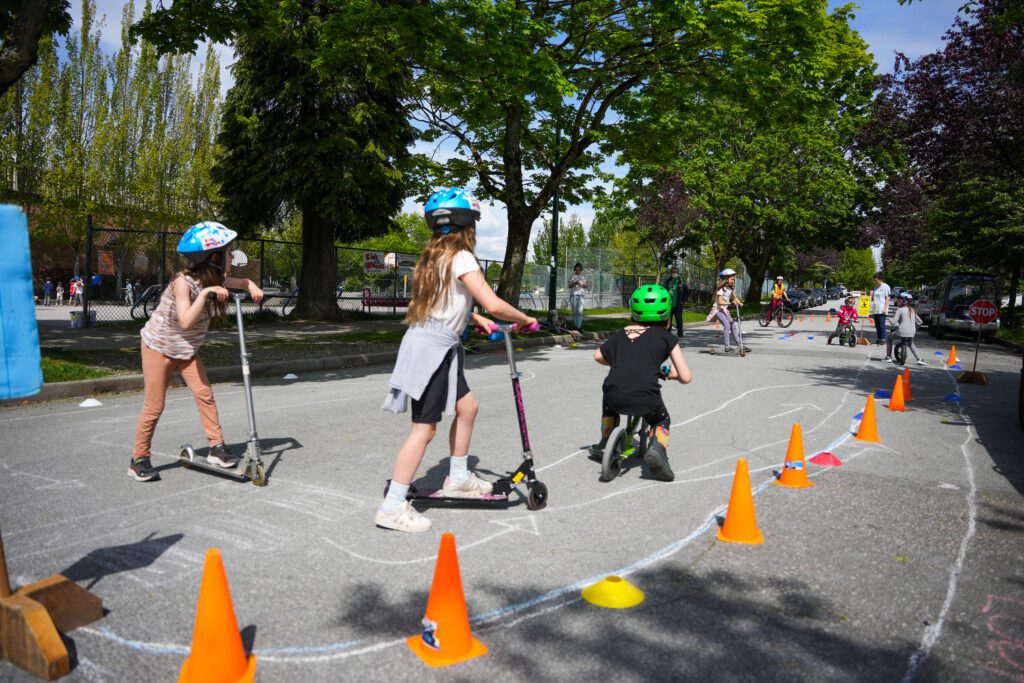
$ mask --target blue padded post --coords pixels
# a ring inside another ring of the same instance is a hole
[[[38,393],[43,385],[38,331],[36,322],[27,218],[18,206],[0,205],[0,244],[4,245],[0,253],[0,354],[0,399],[24,397]]]

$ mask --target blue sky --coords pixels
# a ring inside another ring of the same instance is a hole
[[[895,0],[859,0],[852,24],[868,44],[881,72],[891,72],[896,51],[902,51],[911,59],[941,48],[943,35],[952,24],[964,0],[917,0],[908,6],[902,6]],[[500,203],[492,206],[485,205],[483,218],[478,228],[478,254],[484,258],[502,258],[504,254],[506,223],[504,207]],[[97,0],[97,15],[107,15],[102,39],[105,49],[112,52],[120,47],[120,20],[124,3],[120,0]],[[222,84],[225,90],[231,85],[230,65],[234,54],[229,46],[217,45],[222,67]],[[585,226],[589,226],[595,212],[591,205],[571,206],[568,212],[579,214]],[[72,1],[72,14],[78,28],[80,17],[80,2]],[[412,200],[406,202],[404,210],[419,212],[423,207]],[[829,0],[830,7],[837,7],[848,3]],[[432,151],[435,147],[424,145],[419,151]],[[450,154],[452,150],[441,147],[439,154]],[[198,60],[193,60],[194,69],[198,70]]]

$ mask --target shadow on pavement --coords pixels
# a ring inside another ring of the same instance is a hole
[[[113,574],[146,568],[156,562],[165,551],[185,537],[180,533],[154,538],[155,533],[151,533],[145,538],[136,542],[122,545],[105,547],[91,551],[84,557],[58,573],[75,582],[90,581],[84,588],[91,589],[102,579]]]

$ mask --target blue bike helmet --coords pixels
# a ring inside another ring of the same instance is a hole
[[[230,245],[237,237],[237,233],[220,223],[211,221],[204,221],[194,225],[181,237],[177,249],[180,254],[193,265],[200,265],[214,253],[223,252],[225,256]],[[223,259],[220,267],[223,267]]]
[[[430,228],[443,234],[447,234],[452,230],[475,225],[481,216],[479,201],[465,190],[455,187],[433,193],[426,202],[424,213],[425,220]]]

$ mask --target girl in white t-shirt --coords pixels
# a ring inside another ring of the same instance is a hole
[[[430,530],[431,522],[408,503],[406,496],[427,447],[435,435],[443,412],[456,413],[449,432],[450,466],[442,490],[447,497],[480,498],[490,493],[493,486],[468,470],[468,452],[478,405],[466,382],[461,334],[471,314],[476,325],[488,329],[492,321],[471,311],[474,299],[495,317],[522,325],[534,325],[536,321],[499,298],[486,282],[474,253],[476,241],[475,224],[480,217],[479,201],[461,189],[453,188],[433,193],[425,207],[426,224],[434,230],[414,271],[413,295],[406,318],[409,328],[404,335],[383,408],[402,413],[412,399],[412,427],[395,460],[389,489],[375,516],[375,523],[382,528],[413,532]]]
[[[708,322],[717,319],[723,330],[723,344],[727,353],[742,346],[736,321],[732,319],[728,307],[734,302],[740,306],[744,305],[735,294],[735,271],[731,269],[725,269],[720,274],[714,304],[707,318]],[[743,346],[744,351],[750,350]]]

